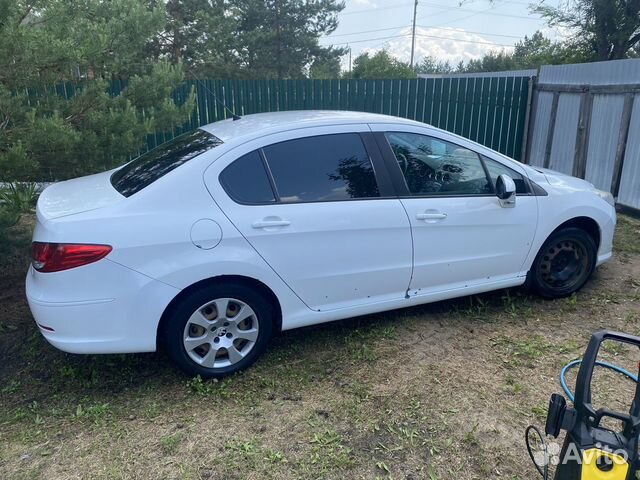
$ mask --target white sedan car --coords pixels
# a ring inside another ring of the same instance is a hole
[[[250,366],[277,331],[526,284],[547,298],[568,296],[582,287],[597,266],[610,259],[616,217],[613,198],[583,180],[525,166],[483,146],[425,124],[387,116],[350,112],[307,111],[259,114],[214,123],[178,137],[114,170],[54,184],[40,196],[33,242],[33,260],[25,282],[28,301],[42,335],[58,349],[75,353],[150,352],[163,344],[176,364],[192,376],[220,377]]]

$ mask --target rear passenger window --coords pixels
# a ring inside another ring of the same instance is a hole
[[[141,155],[113,173],[111,177],[111,183],[116,190],[126,197],[133,195],[180,166],[213,148],[222,144],[222,140],[205,131],[198,129],[191,132],[178,136],[167,142]]]
[[[354,133],[310,137],[292,140],[268,146],[263,149],[281,202],[289,203],[323,201],[336,201],[360,198],[379,197],[379,192],[371,161],[359,135]]]
[[[269,180],[261,157],[259,151],[254,151],[239,158],[224,169],[220,175],[220,181],[227,194],[236,202],[244,204],[266,204],[275,202],[275,196]]]
[[[489,173],[494,189],[495,189],[496,182],[499,175],[505,174],[511,177],[516,185],[516,194],[525,194],[529,193],[528,187],[523,175],[498,162],[483,156],[483,159]]]

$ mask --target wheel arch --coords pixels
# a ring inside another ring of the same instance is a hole
[[[599,249],[601,241],[601,229],[597,221],[590,217],[586,216],[577,216],[562,223],[549,234],[545,240],[545,241],[556,232],[566,228],[578,228],[584,231],[592,237],[596,245],[596,251]]]
[[[163,341],[162,334],[164,330],[166,322],[180,301],[188,296],[193,292],[197,290],[208,286],[226,283],[239,284],[252,287],[262,293],[273,306],[274,310],[273,314],[274,324],[274,333],[279,333],[282,329],[282,308],[279,300],[271,288],[262,282],[254,278],[241,275],[220,275],[201,280],[188,286],[181,291],[169,302],[162,315],[158,324],[156,335],[156,345],[160,346]]]
[[[532,286],[532,273],[536,260],[538,257],[548,239],[557,232],[567,228],[577,228],[584,231],[593,239],[596,246],[596,259],[597,257],[597,253],[600,247],[602,233],[600,225],[594,218],[584,215],[578,215],[564,221],[542,238],[536,250],[534,250],[533,255],[530,260],[529,267],[527,271],[526,280],[524,284],[527,289]]]

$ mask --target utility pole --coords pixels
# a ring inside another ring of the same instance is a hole
[[[348,46],[349,52],[349,78],[351,78],[352,66],[352,50],[350,46]]]
[[[414,59],[415,46],[416,32],[416,22],[417,12],[418,0],[415,0],[414,7],[413,17],[412,32],[412,41],[411,50],[410,65],[413,69]]]

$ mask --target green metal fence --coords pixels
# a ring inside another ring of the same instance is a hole
[[[173,93],[176,101],[180,103],[194,86],[197,97],[197,106],[190,121],[179,131],[148,136],[148,147],[152,148],[177,134],[229,117],[219,102],[223,102],[238,115],[289,110],[324,109],[351,110],[386,114],[417,120],[462,135],[516,159],[520,159],[525,128],[529,81],[528,77],[461,77],[402,80],[188,80]],[[112,93],[118,93],[124,85],[112,84]]]

